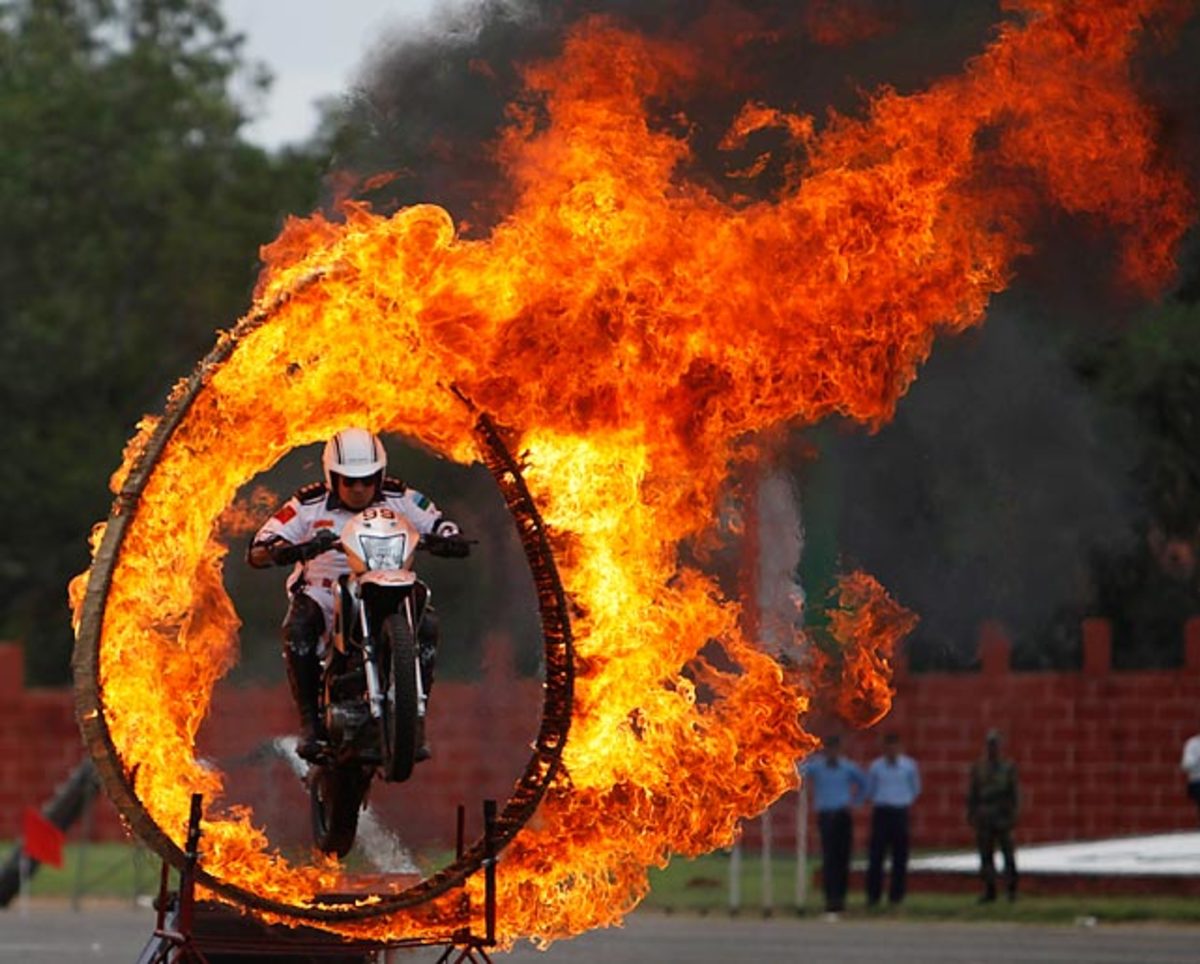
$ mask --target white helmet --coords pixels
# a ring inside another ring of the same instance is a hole
[[[338,432],[325,445],[322,460],[326,484],[332,492],[336,490],[334,475],[350,478],[363,478],[378,474],[382,477],[387,461],[386,453],[381,442],[376,436],[362,428],[347,428]]]

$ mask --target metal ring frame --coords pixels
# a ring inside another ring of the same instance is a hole
[[[188,857],[143,809],[108,731],[99,679],[99,652],[105,606],[123,539],[155,466],[192,403],[200,395],[212,374],[231,356],[241,338],[263,325],[291,294],[245,318],[230,334],[224,336],[173,394],[162,417],[118,493],[90,571],[73,658],[76,716],[103,785],[134,833],[172,866],[183,869]],[[474,430],[485,464],[493,476],[514,519],[533,576],[542,623],[546,675],[542,719],[532,756],[495,823],[494,844],[497,851],[509,842],[534,813],[556,772],[569,730],[573,693],[573,646],[566,598],[541,516],[499,428],[487,414],[480,414],[462,394],[454,391],[477,416]],[[369,906],[300,906],[269,899],[214,877],[200,866],[194,871],[197,882],[235,902],[259,911],[301,920],[346,922],[366,920],[417,907],[462,884],[488,860],[483,838],[464,850],[455,862],[400,893],[378,895]],[[320,279],[316,273],[301,283],[301,289]]]

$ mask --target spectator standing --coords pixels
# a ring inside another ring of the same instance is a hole
[[[1015,764],[1002,758],[1000,750],[1001,738],[1000,732],[994,729],[987,733],[984,757],[971,766],[967,799],[967,820],[975,828],[984,891],[979,900],[982,904],[996,900],[996,874],[994,856],[997,845],[1002,852],[1008,899],[1014,901],[1017,891],[1017,872],[1012,832],[1017,820],[1019,808],[1018,774]]]
[[[1186,777],[1188,795],[1197,807],[1198,816],[1200,816],[1200,733],[1189,738],[1184,745],[1180,766]]]
[[[811,787],[822,848],[822,872],[826,915],[832,920],[844,910],[848,885],[850,859],[853,845],[853,829],[851,807],[865,798],[866,778],[861,768],[851,760],[840,755],[840,737],[831,734],[825,741],[823,750],[804,761],[800,768],[801,775]]]
[[[909,811],[922,789],[916,761],[901,752],[900,740],[896,733],[887,733],[883,740],[883,754],[868,766],[866,798],[872,804],[868,868],[866,880],[867,904],[869,908],[877,907],[881,899],[885,858],[890,855],[889,905],[900,905],[905,895],[907,866],[909,850]]]

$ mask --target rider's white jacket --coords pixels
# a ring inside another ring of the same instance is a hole
[[[324,530],[339,536],[345,523],[360,511],[348,509],[332,494],[322,481],[301,488],[262,525],[251,542],[254,547],[282,538],[296,545],[309,541]],[[345,553],[330,551],[296,564],[287,581],[288,591],[304,591],[325,606],[339,577],[349,571]],[[376,506],[385,505],[409,519],[422,535],[434,532],[443,516],[434,503],[420,492],[406,486],[398,479],[386,477],[379,497],[370,504]]]

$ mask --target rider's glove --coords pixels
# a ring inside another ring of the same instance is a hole
[[[318,535],[308,542],[297,544],[291,544],[282,539],[267,547],[271,559],[274,564],[282,566],[309,560],[330,549],[337,540],[337,536],[328,530],[322,530]]]
[[[297,547],[301,552],[301,558],[307,561],[331,549],[338,540],[338,536],[329,530],[323,529],[314,538]]]
[[[463,538],[454,522],[438,522],[438,527],[431,532],[432,538],[427,540],[428,549],[433,555],[448,559],[463,559],[470,555],[470,543]]]
[[[265,547],[273,564],[281,566],[294,564],[302,559],[302,547],[287,542],[283,540],[279,540]]]

